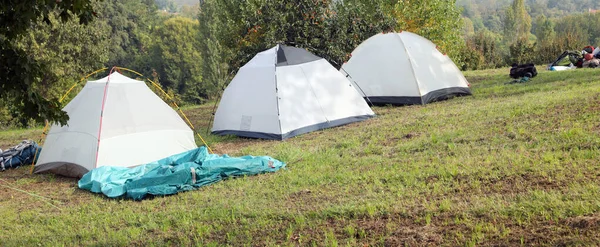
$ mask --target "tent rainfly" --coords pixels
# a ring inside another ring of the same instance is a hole
[[[196,148],[193,132],[174,110],[149,89],[144,82],[128,78],[117,71],[104,78],[96,81],[89,81],[82,90],[63,110],[67,112],[69,120],[66,126],[53,125],[48,134],[41,153],[34,169],[34,173],[52,173],[72,177],[80,177],[94,168],[106,166],[131,167],[147,163]]]
[[[416,34],[404,31],[399,33],[378,34],[368,39],[358,46],[353,52],[350,60],[342,66],[341,72],[348,76],[360,91],[361,95],[374,104],[392,104],[397,105],[420,104],[426,104],[434,101],[443,100],[455,95],[471,95],[469,84],[461,72],[448,56],[442,54],[432,42]]]
[[[270,49],[259,53],[239,70],[237,74],[225,90],[216,112],[212,132],[218,135],[234,135],[253,138],[283,140],[287,138],[317,130],[346,124],[367,119],[375,115],[351,83],[338,71],[325,60],[303,49],[278,45]]]

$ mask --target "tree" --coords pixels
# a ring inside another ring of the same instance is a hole
[[[216,90],[208,94],[214,96],[218,95],[220,91],[232,77],[234,69],[230,68],[229,64],[233,57],[234,50],[237,44],[237,41],[241,39],[241,35],[244,31],[244,24],[242,21],[243,11],[238,0],[202,0],[200,3],[199,21],[200,37],[201,43],[200,50],[204,60],[202,70],[205,83],[210,83]]]
[[[468,37],[474,34],[475,33],[475,29],[472,20],[468,18],[463,18],[463,23],[464,23],[462,36],[464,37]]]
[[[504,31],[504,36],[507,44],[512,44],[520,40],[528,40],[531,30],[532,25],[530,16],[525,8],[524,0],[514,0],[511,6],[505,10]]]
[[[203,59],[200,52],[199,27],[198,21],[183,17],[177,17],[166,20],[155,32],[155,36],[158,40],[155,50],[155,54],[152,60],[157,62],[156,67],[162,85],[169,88],[182,95],[185,101],[193,103],[200,103],[210,96],[208,94],[209,90],[205,87],[211,86],[203,84],[202,79],[202,73]]]
[[[82,76],[102,67],[109,58],[109,32],[106,24],[96,19],[85,26],[80,24],[74,18],[63,22],[59,21],[57,15],[51,13],[48,17],[48,24],[38,21],[26,35],[16,41],[16,46],[28,54],[32,54],[36,62],[44,64],[47,69],[42,82],[34,85],[33,89],[45,98],[61,98],[72,85],[80,80]],[[63,104],[69,100],[72,95],[68,95]]]
[[[195,4],[197,5],[188,6],[190,5],[185,5],[181,7],[181,16],[186,17],[191,19],[195,19],[198,17],[199,13],[199,4]]]
[[[373,1],[351,0],[336,2],[332,8],[335,13],[334,17],[329,24],[329,29],[333,31],[328,45],[331,55],[328,56],[330,60],[335,63],[334,66],[338,67],[350,58],[350,53],[364,41],[377,33],[394,31],[397,23],[392,14],[393,3],[390,1]],[[338,42],[343,39],[345,42]]]
[[[156,6],[152,0],[107,0],[99,5],[98,14],[99,19],[107,23],[110,29],[110,52],[111,56],[109,60],[106,64],[107,67],[118,66],[140,70],[145,73],[150,72],[144,63],[139,61],[141,56],[146,56],[152,43],[151,31],[161,21],[156,12]]]
[[[404,30],[416,33],[429,39],[437,45],[453,59],[460,66],[462,53],[461,52],[464,42],[461,38],[462,22],[459,9],[456,5],[456,0],[412,0],[410,1],[398,1],[395,6],[394,11],[394,16],[398,22],[397,29]]]
[[[396,23],[391,16],[384,13],[382,1],[370,1],[350,0],[340,1],[322,0],[318,1],[310,0],[289,1],[281,0],[251,0],[247,1],[225,0],[205,0],[200,7],[200,32],[202,43],[202,50],[205,60],[203,69],[204,79],[210,83],[222,87],[240,67],[251,59],[255,54],[279,43],[304,48],[313,53],[326,59],[339,68],[343,62],[347,60],[350,54],[362,41],[379,32],[392,30]]]
[[[536,18],[536,26],[535,33],[539,45],[543,46],[553,42],[556,35],[554,29],[554,23],[543,15],[541,15]]]
[[[59,20],[64,22],[74,17],[82,24],[89,23],[95,14],[91,0],[64,0],[60,1],[13,1],[0,5],[0,23],[5,24],[0,27],[0,72],[0,102],[5,103],[22,114],[24,118],[30,118],[41,121],[45,119],[52,121],[57,121],[62,124],[66,124],[68,117],[61,109],[58,97],[48,98],[43,97],[40,90],[45,90],[38,85],[54,83],[51,79],[46,76],[50,70],[47,65],[36,60],[34,54],[29,54],[17,45],[15,41],[21,38],[41,19],[44,23],[50,23],[49,15],[57,14]]]
[[[479,62],[479,64],[473,64],[467,68],[475,69],[494,68],[504,65],[503,61],[502,56],[498,48],[499,39],[498,35],[493,33],[489,31],[479,31],[474,35],[466,40],[467,42],[467,47],[477,52],[481,57],[481,61],[473,61],[475,62]]]
[[[556,34],[555,30],[555,24],[551,20],[547,18],[543,15],[541,15],[536,18],[536,23],[535,34],[537,38],[536,46],[538,58],[535,62],[542,63],[550,61],[556,58],[557,54],[560,54],[563,50],[559,42],[557,42]]]
[[[155,0],[155,3],[158,9],[164,11],[166,11],[170,13],[174,13],[178,11],[178,9],[174,2],[170,0]]]

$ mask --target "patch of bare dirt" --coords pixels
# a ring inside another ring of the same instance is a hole
[[[444,238],[440,231],[435,227],[431,227],[426,226],[422,227],[401,227],[384,240],[384,246],[438,246],[444,242]]]
[[[295,201],[299,200],[303,200],[303,198],[307,198],[312,192],[311,190],[305,189],[304,190],[298,191],[290,194],[289,196],[289,200]]]
[[[571,218],[565,220],[565,224],[573,228],[586,229],[596,229],[600,228],[600,216],[595,215],[597,216],[582,216]]]
[[[210,146],[213,151],[218,154],[232,154],[234,155],[239,154],[242,149],[250,146],[254,146],[267,143],[274,142],[272,141],[252,139],[240,138],[236,138],[238,139],[225,142],[217,143],[213,144],[209,143]]]
[[[318,190],[303,189],[289,194],[286,201],[283,203],[290,208],[293,208],[299,211],[318,211],[323,209],[333,204],[339,203],[340,201],[344,199],[344,195],[335,193],[329,193]]]
[[[15,169],[11,169],[0,173],[0,201],[8,201],[15,203],[15,207],[22,208],[23,210],[34,207],[48,207],[46,200],[61,208],[65,208],[71,205],[78,205],[85,202],[87,198],[92,194],[88,193],[81,193],[77,186],[77,179],[51,175],[43,174],[30,174],[30,166],[26,166]]]
[[[563,190],[568,188],[567,183],[571,183],[576,181],[562,181],[542,176],[530,174],[526,174],[511,176],[507,176],[496,178],[484,178],[480,175],[465,175],[459,174],[453,178],[458,182],[459,185],[466,185],[458,187],[455,193],[460,193],[469,194],[477,192],[485,194],[508,194],[523,193],[533,189],[549,191],[552,190]],[[435,176],[431,176],[425,179],[429,183],[434,183],[439,179]],[[472,179],[480,180],[480,184],[475,184],[469,181]]]

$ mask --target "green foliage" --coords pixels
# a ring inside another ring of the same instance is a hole
[[[475,32],[475,28],[472,20],[468,18],[463,18],[463,23],[464,23],[462,36],[465,37],[472,36]]]
[[[56,14],[60,20],[64,22],[72,18],[72,15],[76,15],[77,19],[82,23],[89,23],[94,17],[93,2],[88,0],[71,0],[49,1],[12,1],[9,3],[4,3],[0,5],[0,23],[5,24],[0,27],[0,35],[3,36],[2,39],[12,40],[26,32],[31,28],[31,24],[41,19],[46,23],[50,22],[48,16]]]
[[[509,57],[505,60],[510,64],[514,63],[521,64],[528,63],[532,63],[537,60],[537,55],[535,52],[535,45],[530,43],[527,39],[520,38],[514,43],[510,45],[509,50]]]
[[[179,94],[183,95],[183,99],[187,102],[194,103],[201,103],[204,99],[208,98],[208,93],[202,82],[202,69],[203,59],[200,52],[199,27],[198,21],[182,17],[177,17],[165,20],[162,25],[157,28],[153,34],[156,40],[156,46],[154,49],[154,55],[150,59],[155,62],[154,66],[157,71],[159,76],[159,80],[164,87],[173,89]]]
[[[557,58],[557,54],[562,53],[566,48],[561,46],[562,42],[557,39],[556,31],[554,30],[555,26],[554,22],[550,19],[547,18],[543,15],[539,15],[536,20],[536,25],[535,34],[537,38],[536,45],[536,50],[538,57],[535,62],[540,63],[547,63]]]
[[[526,0],[525,3],[529,13],[534,18],[543,15],[547,16],[549,18],[561,18],[569,15],[578,14],[584,12],[588,12],[588,9],[600,9],[600,2],[593,0]],[[458,0],[457,3],[460,7],[464,8],[463,15],[471,19],[478,18],[482,18],[486,23],[495,16],[513,3],[513,0]],[[490,26],[486,25],[486,27],[492,31]]]
[[[551,43],[552,43],[556,36],[556,33],[554,29],[555,25],[553,21],[547,18],[543,15],[540,15],[536,20],[536,25],[535,34],[537,38],[538,45],[543,46],[545,46]]]
[[[327,22],[331,21],[333,14],[329,14],[330,0],[323,1],[303,0],[296,1],[274,0],[258,0],[253,4],[249,4],[245,7],[249,10],[241,21],[247,23],[244,28],[248,31],[242,33],[242,38],[239,42],[239,44],[231,67],[238,68],[251,59],[256,53],[269,48],[278,43],[281,43],[304,48],[312,52],[327,53],[328,48],[327,43],[330,37]]]
[[[191,6],[185,5],[181,7],[181,16],[186,17],[192,19],[197,19],[199,14],[199,4],[196,4]]]
[[[398,22],[397,29],[404,30],[416,33],[427,38],[439,46],[441,50],[447,53],[459,67],[462,65],[462,48],[465,42],[461,39],[462,21],[459,10],[456,4],[456,0],[417,0],[415,1],[398,1],[394,7],[394,16]]]
[[[359,0],[346,0],[344,1],[335,3],[333,8],[334,14],[333,23],[329,23],[332,34],[331,41],[327,46],[330,46],[329,55],[323,55],[335,63],[334,66],[338,68],[341,64],[349,59],[348,55],[365,40],[378,33],[385,32],[390,32],[396,29],[397,23],[392,14],[393,10],[387,0],[367,2]]]
[[[600,45],[600,19],[598,14],[573,14],[577,12],[588,12],[588,8],[593,9],[600,9],[600,1],[583,1],[525,0],[483,0],[479,1],[467,0],[459,0],[458,5],[463,7],[463,16],[474,23],[474,30],[478,31],[475,24],[483,20],[485,28],[493,33],[503,35],[503,40],[496,43],[496,49],[503,59],[497,60],[486,59],[482,65],[476,63],[483,61],[473,56],[465,61],[472,64],[467,64],[464,68],[470,68],[504,66],[516,61],[531,61],[537,64],[547,64],[551,62],[565,50],[579,50],[588,45]],[[462,34],[470,50],[473,46],[474,35],[467,31]],[[535,22],[531,23],[528,15],[535,17]],[[490,61],[494,61],[496,65],[486,64]],[[463,54],[468,54],[469,50],[465,50]],[[499,22],[502,29],[497,29]]]
[[[349,54],[362,42],[376,33],[402,29],[416,32],[436,42],[454,58],[460,61],[460,48],[462,44],[460,38],[461,23],[458,9],[454,7],[454,1],[425,1],[421,4],[408,5],[408,3],[387,0],[369,1],[352,0],[340,1],[321,1],[307,0],[295,1],[271,0],[237,1],[225,0],[221,1],[207,0],[202,3],[199,17],[201,38],[203,42],[201,50],[205,58],[203,70],[204,77],[209,83],[221,88],[240,67],[251,59],[255,54],[279,43],[304,48],[313,53],[326,59],[338,68],[349,58]],[[417,22],[407,19],[420,17]],[[424,12],[431,17],[421,17]],[[399,16],[406,18],[399,20]]]
[[[466,40],[466,46],[464,54],[466,57],[463,69],[469,69],[476,70],[474,69],[494,68],[502,66],[505,64],[500,50],[498,47],[500,36],[489,31],[478,31],[477,33]]]
[[[484,57],[480,52],[470,45],[469,45],[462,47],[463,59],[463,63],[462,67],[460,67],[462,71],[471,70],[477,70],[485,66],[486,62]]]
[[[249,23],[244,27],[248,29],[244,34],[240,43],[239,49],[231,67],[238,68],[259,52],[269,48],[278,43],[304,48],[313,53],[326,59],[339,68],[343,62],[347,60],[351,51],[359,45],[362,41],[379,32],[392,30],[394,25],[392,19],[386,17],[378,6],[365,4],[358,1],[346,1],[342,3],[335,4],[330,1],[321,1],[305,0],[293,2],[278,0],[267,0],[258,2],[259,7],[254,9],[243,22]]]
[[[48,75],[53,73],[53,65],[43,64],[36,54],[29,53],[16,43],[20,40],[28,38],[23,38],[32,29],[41,25],[39,23],[52,24],[51,16],[56,16],[60,22],[65,22],[74,17],[80,23],[89,23],[93,18],[93,2],[88,0],[64,0],[60,1],[12,1],[8,3],[3,3],[0,7],[0,22],[4,24],[0,29],[0,77],[0,99],[21,116],[22,124],[30,118],[40,121],[47,119],[65,124],[69,117],[61,109],[58,97],[44,97],[46,86],[56,83],[55,79]]]
[[[106,0],[98,6],[98,15],[101,20],[107,23],[110,29],[110,58],[106,65],[107,67],[118,66],[125,67],[137,70],[141,72],[149,72],[148,68],[144,69],[145,55],[148,54],[152,39],[150,33],[156,22],[161,22],[156,13],[156,7],[152,0]]]
[[[174,13],[179,11],[179,10],[175,3],[171,0],[155,0],[155,4],[158,9],[162,11],[165,11],[170,13]]]
[[[241,33],[244,28],[241,22],[242,11],[237,4],[238,1],[226,0],[221,1],[213,0],[205,0],[200,7],[199,19],[200,29],[200,40],[202,40],[200,50],[203,55],[204,61],[202,69],[205,82],[210,84],[214,90],[211,95],[216,98],[220,91],[225,88],[226,83],[233,77],[230,71],[229,61],[233,59],[233,51],[237,43],[235,41],[241,39]],[[238,69],[231,69],[232,72]]]
[[[556,25],[555,30],[558,37],[564,34],[569,34],[577,38],[581,42],[580,45],[600,45],[595,43],[598,38],[600,38],[600,12],[595,14],[584,14],[574,15],[563,18],[556,21]],[[583,47],[577,47],[577,49],[582,49]]]
[[[28,54],[33,54],[36,62],[45,65],[47,70],[41,83],[33,84],[33,91],[39,91],[44,98],[58,98],[67,97],[61,102],[63,107],[76,93],[65,96],[66,90],[79,81],[85,75],[97,69],[102,68],[103,64],[109,59],[109,45],[107,25],[99,20],[95,20],[85,26],[79,24],[75,18],[60,23],[57,15],[51,14],[48,17],[49,24],[45,24],[40,21],[24,36],[16,42],[17,47],[23,50]],[[74,89],[80,89],[83,84]]]
[[[506,9],[505,13],[504,26],[504,34],[505,42],[511,45],[518,41],[527,40],[530,34],[532,25],[530,16],[525,8],[525,0],[515,0],[510,7]]]

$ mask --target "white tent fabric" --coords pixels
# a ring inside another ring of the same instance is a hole
[[[348,76],[362,95],[375,104],[424,104],[434,101],[444,99],[452,95],[471,95],[469,84],[461,72],[449,57],[439,52],[435,44],[428,40],[416,34],[404,31],[399,33],[378,34],[366,40],[354,50],[350,60],[342,66],[341,72]]]
[[[53,173],[71,177],[80,177],[92,169],[103,166],[113,166],[130,167],[147,163],[172,155],[184,152],[196,148],[193,132],[174,110],[149,89],[144,82],[135,80],[115,72],[105,78],[95,81],[89,81],[78,95],[63,109],[69,116],[69,120],[66,126],[53,125],[48,134],[35,168],[35,173]]]
[[[324,59],[316,56],[303,49],[279,45],[271,49],[259,53],[250,61],[241,68],[224,92],[216,112],[212,130],[214,134],[223,135],[236,135],[246,137],[281,140],[301,134],[325,128],[337,126],[367,119],[374,116],[373,112],[348,80]]]

